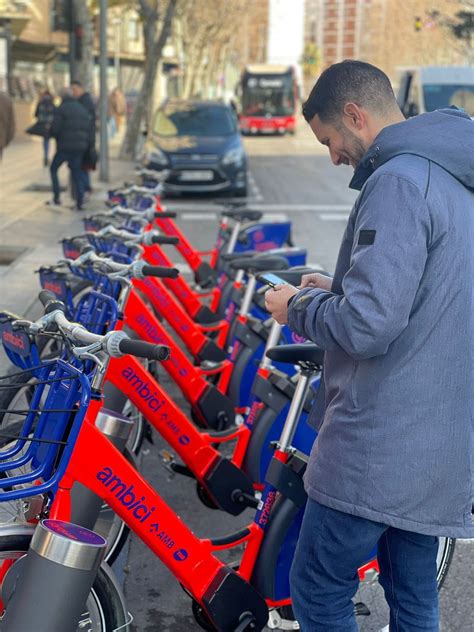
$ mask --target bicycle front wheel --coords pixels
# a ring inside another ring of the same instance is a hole
[[[130,619],[121,590],[111,570],[107,565],[103,564],[98,573],[91,590],[85,607],[77,626],[77,632],[82,632],[85,628],[91,632],[113,632],[118,629],[127,630]],[[0,574],[3,580],[4,571],[27,553],[34,528],[28,526],[23,527],[0,527]],[[41,616],[41,609],[38,609],[38,616]]]

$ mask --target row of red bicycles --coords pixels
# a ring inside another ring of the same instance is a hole
[[[41,315],[35,321],[0,311],[0,333],[4,349],[12,365],[0,379],[0,538],[2,632],[113,632],[133,629],[133,603],[127,604],[112,567],[130,536],[140,538],[187,592],[196,623],[203,629],[240,632],[266,629],[299,630],[291,605],[289,573],[306,501],[303,478],[310,450],[318,436],[306,421],[319,385],[324,352],[315,345],[295,337],[289,329],[272,320],[264,307],[264,293],[272,279],[298,285],[303,274],[322,270],[306,264],[306,251],[291,244],[291,222],[268,222],[261,211],[233,204],[222,207],[213,248],[201,252],[183,231],[176,214],[162,206],[160,174],[141,169],[140,182],[110,191],[102,211],[84,219],[84,232],[62,240],[62,255],[56,265],[39,268]],[[166,446],[159,457],[171,472],[194,480],[195,495],[186,502],[204,505],[212,522],[219,511],[236,517],[246,511],[249,523],[219,537],[199,538],[179,516],[180,507],[169,506],[140,465],[140,451],[157,433]],[[362,630],[382,630],[389,618],[379,586],[376,549],[359,572],[361,583],[354,606]],[[454,543],[447,539],[439,541],[438,578],[441,585],[449,565]],[[182,275],[173,262],[179,258],[186,264]],[[141,572],[131,562],[130,573]]]

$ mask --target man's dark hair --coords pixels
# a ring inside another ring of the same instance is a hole
[[[72,80],[71,83],[71,85],[76,85],[80,87],[83,87],[83,84],[78,80]]]
[[[393,111],[397,106],[395,96],[390,81],[385,73],[378,68],[370,64],[355,60],[346,60],[328,67],[321,75],[312,90],[302,109],[305,120],[309,123],[317,114],[324,123],[334,122],[340,118],[346,103],[352,102],[373,112],[382,114]]]

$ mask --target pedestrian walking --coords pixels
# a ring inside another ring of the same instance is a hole
[[[37,123],[34,127],[36,131],[34,133],[43,136],[43,163],[45,167],[49,165],[49,147],[51,135],[51,128],[53,120],[55,107],[53,97],[50,91],[46,89],[42,94],[35,110],[35,118],[37,119]],[[30,128],[29,132],[32,133]]]
[[[288,322],[291,330],[318,344],[325,350],[323,402],[318,401],[310,419],[320,429],[306,471],[305,485],[309,496],[290,578],[294,611],[303,632],[356,632],[353,598],[358,588],[357,569],[370,559],[372,551],[378,546],[379,579],[390,609],[390,629],[398,632],[439,631],[436,561],[439,536],[473,539],[474,349],[472,282],[474,275],[474,124],[463,111],[453,108],[427,113],[405,121],[386,75],[372,64],[346,60],[323,71],[302,110],[318,141],[327,147],[334,165],[350,165],[355,169],[350,186],[360,192],[348,220],[333,279],[316,274],[303,276],[301,290],[282,285],[266,293],[267,308],[280,323]]]
[[[15,134],[15,121],[13,103],[9,95],[4,92],[0,92],[0,160],[2,157],[3,151],[13,139]]]
[[[84,154],[84,162],[81,169],[81,176],[83,184],[84,194],[89,195],[92,191],[90,176],[90,170],[95,169],[95,162],[97,161],[96,142],[96,108],[91,94],[85,90],[81,82],[77,80],[71,82],[71,90],[74,97],[87,111],[90,117],[90,125],[89,130],[88,145]]]
[[[116,86],[110,93],[108,101],[108,107],[109,129],[112,129],[111,138],[116,132],[120,132],[123,125],[126,113],[126,101],[123,92]]]
[[[56,140],[57,150],[50,167],[53,192],[53,200],[48,205],[60,205],[60,189],[57,170],[66,161],[70,169],[73,182],[77,193],[76,208],[82,211],[84,191],[84,184],[81,171],[81,166],[84,154],[89,144],[90,134],[90,114],[72,95],[70,89],[64,89],[61,95],[62,99],[61,105],[54,112],[51,134]]]

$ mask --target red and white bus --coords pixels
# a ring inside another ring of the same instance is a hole
[[[250,134],[263,133],[294,133],[295,129],[298,89],[294,69],[290,66],[260,64],[247,66],[243,72],[237,88],[238,110],[241,132]]]

